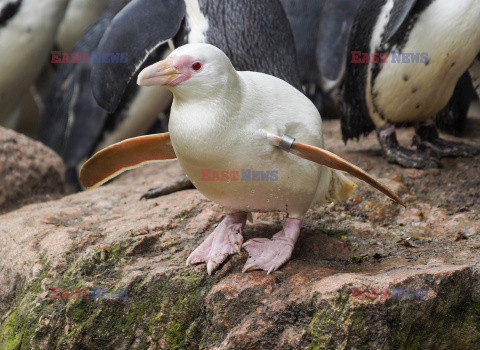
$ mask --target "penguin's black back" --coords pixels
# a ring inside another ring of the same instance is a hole
[[[54,80],[47,96],[39,127],[38,138],[43,143],[57,152],[65,162],[66,168],[66,181],[69,186],[80,188],[76,168],[78,164],[92,153],[104,130],[104,125],[108,120],[109,116],[107,112],[97,105],[90,86],[90,78],[92,63],[87,63],[68,63],[60,64]],[[71,52],[92,52],[97,46],[103,34],[115,15],[129,0],[110,0],[108,6],[102,13],[85,31]]]
[[[347,51],[347,62],[344,83],[342,89],[342,110],[341,127],[343,140],[356,139],[363,135],[367,135],[376,128],[369,116],[369,114],[365,99],[367,84],[367,74],[368,64],[352,63],[351,51],[359,51],[363,53],[370,53],[370,44],[373,31],[385,0],[369,0],[362,3],[356,15],[352,29]]]
[[[258,71],[278,77],[288,82],[300,90],[301,86],[297,68],[295,46],[292,32],[284,10],[279,0],[264,0],[260,1],[244,0],[227,1],[223,0],[199,0],[201,10],[209,20],[209,29],[206,34],[208,42],[220,48],[231,60],[234,67],[238,70]]]

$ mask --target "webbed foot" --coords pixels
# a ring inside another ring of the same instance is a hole
[[[201,245],[194,250],[187,259],[186,264],[188,265],[192,265],[205,262],[207,265],[207,270],[208,274],[212,274],[226,259],[230,255],[240,252],[243,241],[242,230],[246,224],[247,216],[246,212],[236,212],[227,215]]]
[[[480,148],[462,142],[450,141],[440,138],[436,128],[430,120],[429,122],[418,123],[416,127],[416,133],[412,142],[420,151],[428,153],[437,157],[472,157],[480,153]]]
[[[293,218],[287,218],[282,230],[275,234],[272,239],[260,238],[255,238],[248,241],[242,247],[249,253],[249,257],[243,269],[243,273],[252,270],[265,270],[269,274],[277,270],[290,259],[296,242],[298,238],[301,226],[301,219]]]
[[[441,164],[439,159],[426,153],[408,149],[400,146],[396,137],[395,130],[395,126],[391,124],[387,124],[379,130],[377,134],[384,156],[391,163],[395,163],[407,168],[417,168],[440,167]]]

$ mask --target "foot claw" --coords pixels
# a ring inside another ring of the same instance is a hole
[[[415,143],[418,149],[424,152],[434,155],[438,157],[472,157],[478,155],[480,152],[480,148],[460,142],[449,141],[438,138],[438,139],[430,141],[420,141]]]
[[[395,163],[407,168],[417,168],[440,167],[441,165],[439,159],[429,154],[411,150],[400,146],[397,140],[395,132],[395,126],[388,124],[377,132],[377,136],[381,146],[384,157],[391,163]]]
[[[249,254],[249,257],[242,271],[245,272],[251,270],[255,270],[259,269],[267,271],[267,274],[270,274],[279,268],[290,259],[294,246],[299,234],[301,225],[301,219],[295,218],[288,218],[285,223],[282,230],[274,235],[272,239],[258,238],[252,239],[246,242],[243,246]]]
[[[207,238],[206,240],[191,253],[187,259],[187,265],[192,265],[204,262],[207,263],[207,271],[210,276],[226,259],[230,255],[239,252],[243,242],[243,237],[241,233],[242,229],[246,222],[246,213],[235,213],[227,215],[227,216]]]
[[[242,248],[244,248],[251,244],[253,240],[250,240],[242,244]]]
[[[249,257],[243,270],[243,272],[251,270],[265,270],[269,274],[277,269],[290,259],[293,249],[291,242],[280,239],[264,239],[260,240],[249,240],[246,249],[249,254]]]
[[[246,264],[242,270],[242,273],[248,272],[251,269],[257,265],[254,264]]]
[[[212,273],[215,269],[216,268],[211,260],[209,260],[207,264],[207,271],[208,275],[211,275]]]

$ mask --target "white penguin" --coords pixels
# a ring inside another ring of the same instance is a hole
[[[98,153],[85,163],[80,173],[80,180],[87,187],[99,185],[124,170],[152,160],[177,158],[188,177],[199,191],[208,198],[222,205],[230,212],[212,233],[187,259],[187,264],[206,262],[208,273],[212,272],[230,255],[240,250],[243,240],[241,233],[250,212],[284,211],[289,214],[282,230],[269,239],[255,238],[242,245],[250,255],[243,271],[261,269],[271,272],[276,270],[289,259],[300,231],[302,218],[312,205],[345,200],[355,185],[336,169],[346,170],[368,182],[402,204],[401,200],[392,192],[358,168],[323,149],[322,123],[318,111],[310,100],[299,91],[281,79],[258,72],[237,72],[226,55],[220,49],[208,44],[188,44],[173,51],[166,59],[146,68],[139,75],[137,84],[145,86],[165,85],[174,95],[169,122],[169,134],[150,135],[125,141],[111,146]]]

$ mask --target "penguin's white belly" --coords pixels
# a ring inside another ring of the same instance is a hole
[[[408,40],[401,52],[410,54],[423,53],[428,54],[428,64],[422,63],[392,63],[392,56],[389,57],[389,63],[380,64],[382,68],[374,82],[373,93],[375,106],[380,113],[372,113],[374,122],[378,126],[388,121],[396,123],[427,120],[437,113],[447,104],[453,93],[456,83],[463,73],[467,70],[480,50],[480,27],[477,22],[480,17],[480,2],[475,0],[452,1],[448,0],[437,0],[421,15],[411,32]],[[383,114],[384,120],[379,116]]]
[[[218,161],[202,162],[198,164],[192,163],[185,159],[181,153],[177,154],[181,165],[189,178],[198,190],[208,198],[230,209],[255,212],[276,211],[286,211],[293,217],[297,216],[301,217],[310,207],[314,200],[322,169],[320,166],[301,159],[297,161],[293,156],[279,149],[273,149],[261,151],[257,149],[247,151],[248,147],[244,147],[245,153],[231,152],[222,152],[218,154]],[[270,161],[266,159],[267,154],[272,156]]]
[[[0,108],[0,121],[10,115],[28,91],[29,86],[34,82],[43,65],[47,62],[57,27],[66,9],[67,0],[24,0],[18,13],[8,22],[6,27],[0,28],[0,59],[2,63],[0,67]]]
[[[233,118],[226,123],[216,122],[216,117],[208,118],[208,111],[203,112],[200,106],[191,116],[184,112],[178,119],[173,106],[169,124],[170,135],[175,152],[183,169],[196,188],[208,198],[232,210],[257,212],[274,211],[287,211],[291,217],[302,217],[315,200],[320,181],[331,174],[329,169],[286,152],[270,144],[267,138],[267,131],[281,136],[284,134],[301,135],[296,129],[300,123],[292,123],[286,128],[280,118],[270,120],[268,116],[262,117],[262,111],[249,115],[240,120]],[[318,122],[311,121],[311,131],[305,131],[300,140],[318,146],[322,146],[321,129],[321,121],[316,111]]]

